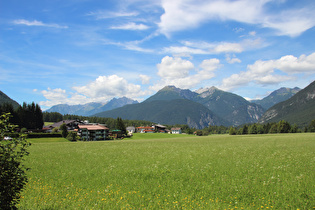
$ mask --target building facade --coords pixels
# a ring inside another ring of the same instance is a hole
[[[78,133],[82,140],[87,141],[91,141],[106,140],[108,135],[109,130],[107,127],[100,125],[78,125]]]

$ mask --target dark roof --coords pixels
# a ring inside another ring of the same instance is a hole
[[[58,122],[51,125],[48,127],[59,127],[63,124],[65,123],[67,125],[71,123],[76,122],[76,120],[64,120],[59,122]]]

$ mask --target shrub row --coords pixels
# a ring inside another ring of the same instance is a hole
[[[58,137],[62,137],[61,133],[28,133],[27,138],[47,138]]]

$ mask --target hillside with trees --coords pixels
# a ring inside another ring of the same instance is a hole
[[[137,104],[129,105],[109,111],[100,113],[94,116],[102,117],[106,117],[115,118],[120,117],[124,119],[144,120],[164,124],[186,124],[190,127],[197,128],[201,128],[206,127],[210,125],[228,125],[228,123],[213,113],[203,105],[196,102],[185,99],[176,99],[174,100],[157,100],[147,101]]]
[[[305,126],[309,124],[315,117],[315,81],[314,81],[289,99],[285,101],[279,103],[273,106],[269,109],[264,114],[259,121],[260,123],[275,122],[282,120],[288,121],[290,123],[295,123],[301,126]]]
[[[15,109],[19,107],[19,105],[16,101],[12,99],[4,93],[1,91],[0,92],[0,105],[7,104],[11,104],[13,107]]]

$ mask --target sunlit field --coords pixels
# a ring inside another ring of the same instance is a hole
[[[32,169],[28,172],[29,181],[23,193],[18,208],[23,209],[169,209],[310,209],[315,208],[315,134],[309,133],[302,134],[248,135],[241,136],[215,135],[202,137],[183,135],[169,135],[173,138],[154,138],[153,134],[137,136],[132,139],[96,142],[68,142],[62,139],[31,139],[32,145],[29,149],[31,155],[27,157],[27,166]]]

